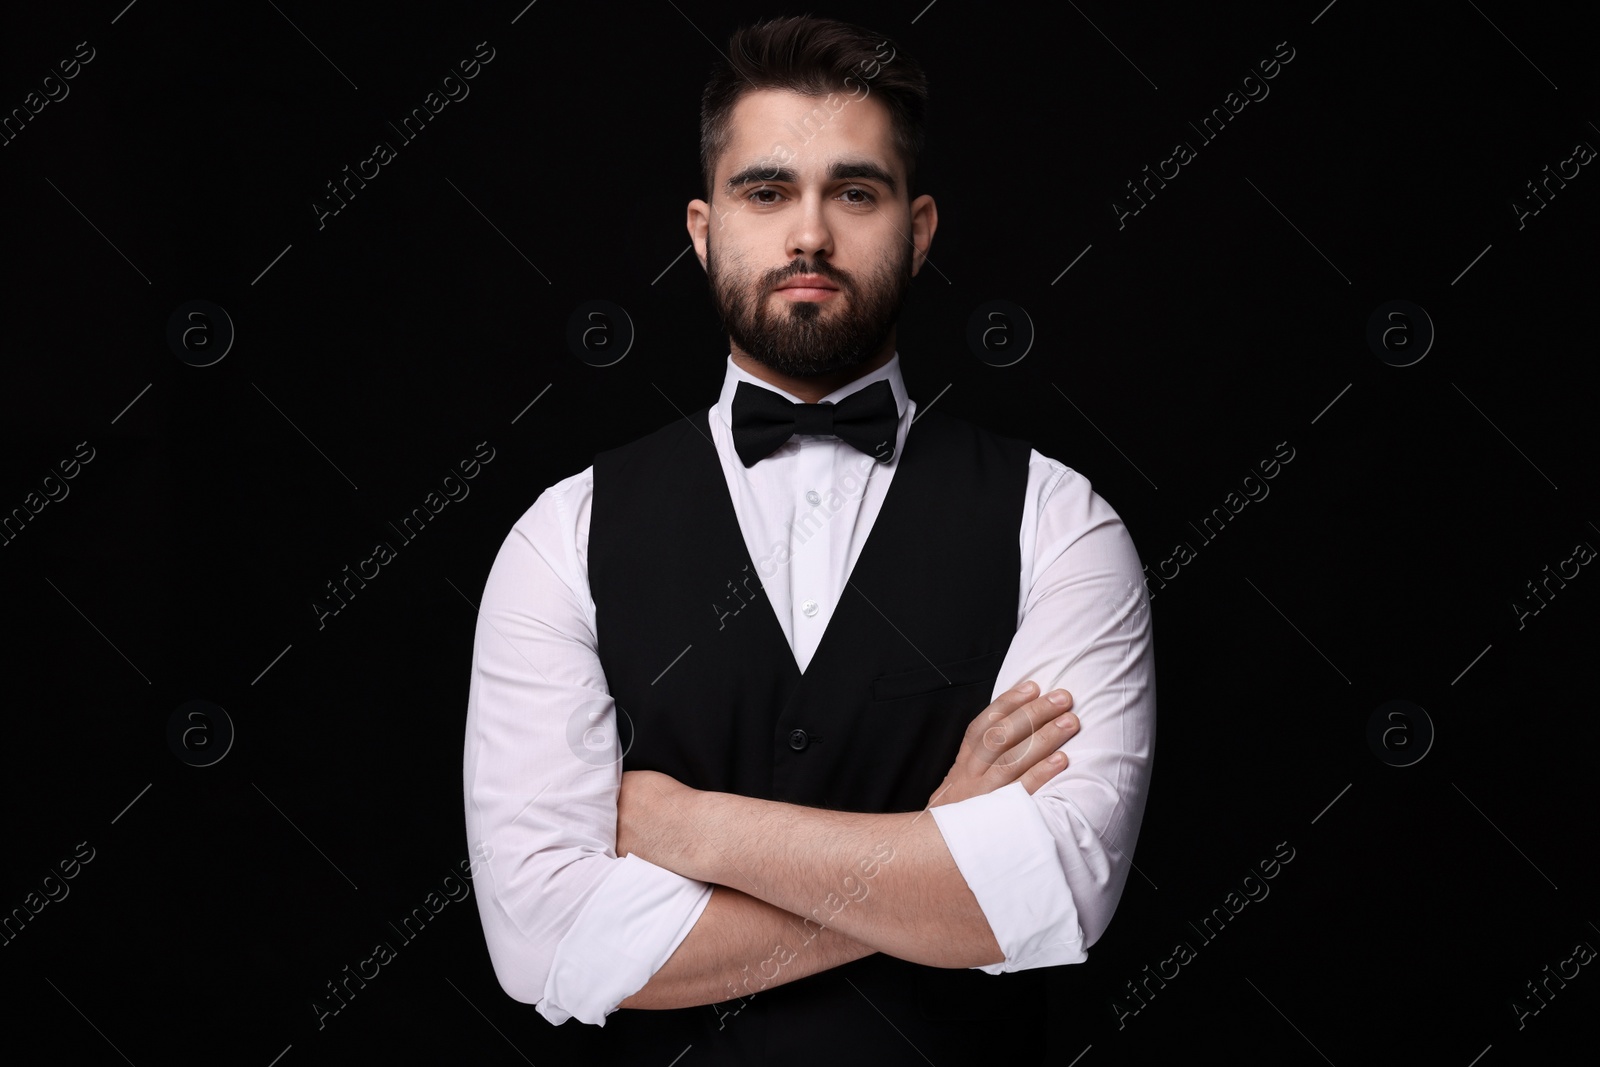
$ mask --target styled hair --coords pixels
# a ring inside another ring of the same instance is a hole
[[[819,98],[835,92],[857,100],[875,95],[889,110],[893,145],[906,170],[908,199],[914,187],[917,160],[924,144],[927,82],[923,69],[888,38],[852,24],[806,16],[775,18],[736,30],[730,39],[727,55],[716,63],[702,96],[700,161],[707,202],[712,199],[716,163],[730,144],[733,109],[746,92],[761,90],[785,90]]]

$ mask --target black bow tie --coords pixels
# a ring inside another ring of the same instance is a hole
[[[832,434],[881,462],[889,462],[894,456],[899,415],[892,387],[886,378],[851,394],[837,403],[808,404],[792,402],[777,393],[742,381],[738,384],[732,404],[732,427],[735,450],[747,468],[769,455],[795,434]]]

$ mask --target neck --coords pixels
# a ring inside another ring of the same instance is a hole
[[[758,362],[736,346],[731,348],[731,358],[734,364],[758,379],[800,398],[805,403],[818,403],[823,397],[884,366],[892,359],[895,351],[895,340],[891,337],[881,352],[876,356],[857,365],[816,377],[797,377],[784,374]]]

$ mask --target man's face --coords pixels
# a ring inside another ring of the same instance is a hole
[[[893,148],[888,110],[870,95],[818,97],[766,90],[747,93],[734,108],[730,145],[718,162],[710,209],[701,213],[703,232],[698,238],[714,301],[735,347],[773,370],[795,377],[817,377],[871,360],[892,344],[893,326],[932,236],[931,197],[923,217],[914,225],[903,166]],[[691,233],[695,227],[697,201],[691,205]]]

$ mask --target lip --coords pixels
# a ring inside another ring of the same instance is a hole
[[[792,301],[822,301],[839,294],[837,289],[800,286],[790,286],[777,290],[779,294]]]
[[[824,277],[814,274],[793,276],[774,290],[790,301],[809,302],[820,302],[828,300],[839,292],[838,287]]]
[[[796,289],[813,292],[818,291],[837,291],[838,287],[820,275],[811,274],[809,275],[800,275],[790,279],[778,287],[778,291]]]

